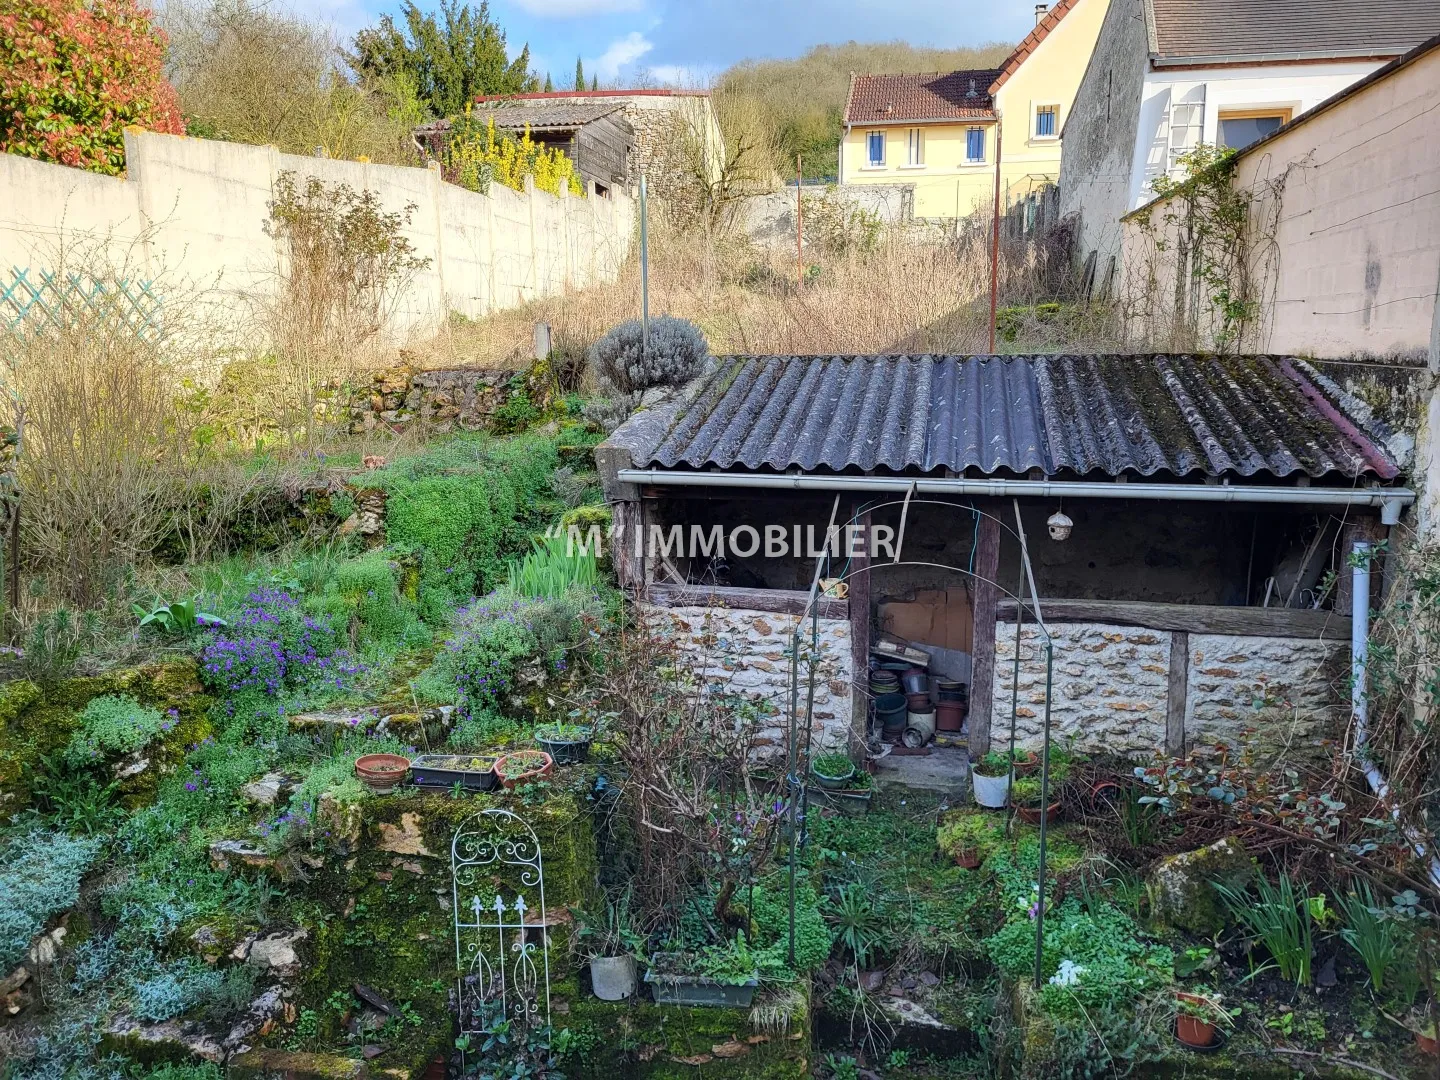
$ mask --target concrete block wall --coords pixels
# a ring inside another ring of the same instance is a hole
[[[1317,749],[1344,717],[1343,679],[1348,643],[1297,638],[1199,634],[1182,635],[1139,627],[1088,623],[1051,624],[1054,647],[1051,708],[1052,740],[1070,740],[1081,751],[1144,757],[1167,747],[1173,641],[1185,639],[1184,745],[1235,743],[1246,728],[1256,728],[1256,749],[1285,747],[1302,752]],[[1043,735],[1046,672],[1042,637],[1035,626],[1022,627],[1016,717],[1017,742],[1025,747],[1038,748]],[[996,747],[1008,744],[1015,654],[1014,623],[997,622],[991,739]]]
[[[790,641],[799,616],[747,609],[703,607],[662,607],[644,604],[642,608],[661,627],[676,635],[682,649],[716,692],[745,694],[761,698],[774,706],[770,715],[756,731],[753,743],[760,757],[780,756],[785,750],[790,696]],[[812,727],[813,749],[847,749],[850,730],[852,665],[850,622],[845,619],[819,619],[819,656]],[[802,651],[801,706],[803,712],[807,673],[803,665],[807,654]],[[802,647],[808,649],[808,628]]]
[[[157,292],[195,298],[236,323],[277,292],[280,249],[264,229],[280,172],[294,172],[300,185],[307,176],[376,193],[385,211],[410,212],[405,234],[427,266],[413,274],[394,302],[390,327],[400,334],[426,334],[438,329],[452,311],[474,317],[615,277],[629,252],[636,217],[631,199],[619,191],[603,198],[514,191],[497,184],[484,196],[443,182],[437,169],[401,167],[280,154],[276,148],[155,134],[136,130],[125,133],[127,174],[123,180],[6,154],[0,159],[0,268],[54,269],[64,253],[93,265],[97,255],[120,273],[157,282]]]

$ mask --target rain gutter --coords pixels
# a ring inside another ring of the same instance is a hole
[[[627,468],[618,470],[616,478],[620,483],[696,487],[873,492],[907,492],[965,496],[1148,500],[1219,503],[1252,503],[1311,506],[1365,506],[1381,508],[1383,523],[1396,524],[1402,509],[1416,501],[1415,491],[1404,488],[1365,487],[1341,488],[1215,484],[1180,484],[1109,481],[1077,481],[857,476],[772,473],[693,471]]]

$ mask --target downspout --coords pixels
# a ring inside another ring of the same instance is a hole
[[[1351,553],[1352,577],[1352,632],[1351,651],[1352,673],[1352,708],[1355,756],[1375,797],[1390,810],[1391,817],[1400,824],[1399,806],[1390,805],[1390,788],[1388,782],[1368,753],[1368,650],[1370,607],[1371,544],[1356,540]],[[1425,838],[1417,828],[1401,824],[1401,830],[1418,858],[1425,860],[1428,853]],[[1430,854],[1428,867],[1430,880],[1440,888],[1440,858]],[[1382,521],[1391,515],[1382,515]]]

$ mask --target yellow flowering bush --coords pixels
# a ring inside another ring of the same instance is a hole
[[[583,194],[583,188],[571,159],[558,149],[549,149],[532,139],[528,127],[518,139],[508,132],[498,131],[492,117],[483,123],[468,113],[452,121],[442,163],[445,179],[473,191],[487,193],[491,183],[496,182],[518,191],[524,191],[525,176],[532,176],[538,189],[557,195],[565,184],[572,194]]]

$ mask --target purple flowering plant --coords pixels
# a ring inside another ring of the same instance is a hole
[[[268,696],[328,682],[342,689],[348,677],[361,670],[341,646],[341,637],[328,617],[316,617],[302,610],[299,600],[283,589],[262,585],[247,596],[240,611],[227,628],[216,628],[201,649],[202,676],[213,688],[230,693],[256,690]]]

